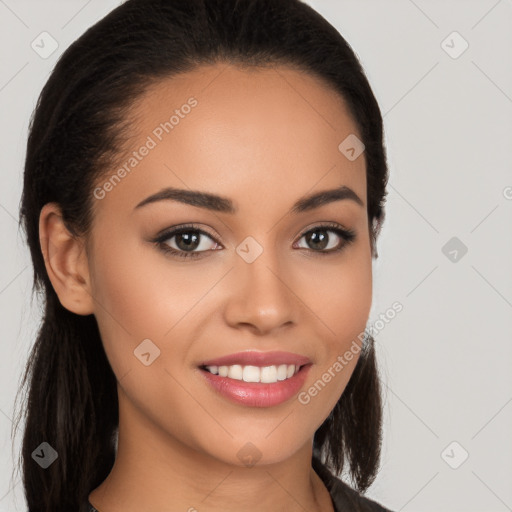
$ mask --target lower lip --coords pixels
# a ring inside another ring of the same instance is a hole
[[[300,369],[294,376],[285,380],[274,383],[252,383],[212,374],[206,370],[200,368],[201,372],[212,387],[222,395],[234,402],[240,404],[253,407],[269,407],[278,405],[288,400],[299,392],[305,381],[311,364],[307,364]]]

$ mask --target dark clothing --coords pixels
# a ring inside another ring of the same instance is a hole
[[[311,463],[315,471],[323,481],[331,496],[335,512],[392,512],[378,503],[368,498],[361,495],[340,479],[336,477],[314,456]],[[88,501],[80,512],[99,512]]]
[[[347,484],[340,479],[334,476],[317,458],[313,457],[312,461],[312,465],[314,469],[326,486],[331,496],[335,512],[392,512],[391,510],[384,507],[378,503],[366,497],[361,495]]]

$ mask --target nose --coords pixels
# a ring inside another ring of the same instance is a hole
[[[275,257],[275,251],[266,250],[254,261],[250,263],[239,257],[235,264],[236,268],[230,273],[230,285],[232,289],[224,313],[226,322],[232,327],[238,329],[247,329],[258,335],[266,335],[297,323],[300,304],[297,293],[297,284],[294,280],[291,269],[284,270]]]

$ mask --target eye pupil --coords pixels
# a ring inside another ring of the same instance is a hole
[[[308,243],[312,242],[315,248],[321,250],[325,249],[327,245],[328,237],[325,233],[325,230],[317,229],[306,236]],[[321,233],[318,237],[317,233]]]
[[[199,239],[199,235],[195,234],[192,232],[187,232],[185,233],[181,233],[176,235],[176,244],[180,250],[188,250],[192,249],[192,250],[197,248]],[[180,246],[181,242],[185,242],[183,246]]]

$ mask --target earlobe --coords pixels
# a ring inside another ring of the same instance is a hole
[[[66,227],[58,203],[47,203],[42,208],[39,219],[39,238],[47,272],[53,287],[62,305],[70,311],[80,315],[88,315],[94,312],[94,303],[90,287],[88,260],[84,245],[83,240],[74,236]]]

